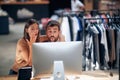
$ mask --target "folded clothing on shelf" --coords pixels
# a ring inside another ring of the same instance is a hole
[[[31,11],[25,8],[21,8],[23,9],[19,9],[17,12],[17,17],[20,18],[24,18],[22,19],[26,18],[30,18],[34,16],[34,13]]]

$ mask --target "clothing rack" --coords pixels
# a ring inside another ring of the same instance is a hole
[[[120,9],[111,9],[107,10],[90,10],[80,11],[69,11],[69,13],[68,14],[64,14],[65,10],[64,12],[63,10],[61,14],[58,14],[62,17],[72,15],[76,15],[76,13],[74,12],[83,12],[84,15],[86,11],[87,12],[96,11],[96,12],[103,11],[116,11],[120,12]],[[113,20],[114,19],[120,19],[120,17],[111,17],[109,18],[82,18],[82,22],[83,26],[86,26],[84,24],[86,20],[96,20],[109,19]],[[84,34],[84,28],[83,29],[83,36]],[[61,21],[60,24],[62,21],[61,19]],[[73,13],[72,14],[72,12],[73,12]],[[114,20],[114,22],[115,22],[115,21]],[[117,20],[117,22],[118,22],[118,21]],[[83,37],[83,39],[84,39],[84,38]]]
[[[104,18],[96,18],[92,17],[94,18],[83,18],[82,23],[83,21],[83,27],[84,25],[83,31],[84,35],[83,33],[83,41],[84,45],[83,48],[84,46],[83,51],[83,53],[86,57],[85,51],[86,53],[86,47],[85,49],[86,45],[86,40],[85,36],[86,36],[85,30],[85,26],[86,20],[95,20],[108,19],[112,19],[110,20],[115,19],[116,19],[120,20],[120,17],[116,17]],[[115,21],[116,22],[120,23],[120,21]],[[112,24],[112,21],[111,22]],[[86,61],[85,62],[86,64]],[[113,22],[114,22],[114,21],[113,21]]]
[[[118,17],[114,17],[112,16],[108,18],[93,18],[95,17],[89,18],[81,18],[83,27],[83,40],[82,40],[84,44],[83,46],[83,55],[87,55],[85,54],[84,54],[86,51],[85,46],[86,46],[85,42],[86,40],[85,35],[86,37],[85,28],[86,27],[84,27],[86,23],[87,19],[88,21],[91,20],[97,20],[108,19],[108,23],[110,19],[110,23],[117,22],[119,22],[120,23],[119,19],[120,21],[120,16]],[[108,10],[94,10],[80,11],[69,11],[72,12],[84,12],[85,15],[85,12],[98,11],[98,12],[101,11],[109,11],[107,12],[112,11],[117,11],[115,12],[120,11],[119,9],[112,9]],[[64,10],[61,15],[61,17],[68,16],[70,15],[71,17],[71,13],[69,14],[65,14],[64,16]],[[72,13],[75,14],[76,16],[76,13]],[[115,18],[115,22],[114,20]],[[99,14],[98,13],[98,15],[99,15]],[[85,62],[86,64],[86,61]]]
[[[61,17],[68,16],[72,16],[77,14],[75,13],[71,13],[74,12],[83,12],[83,16],[85,13],[85,12],[98,11],[96,12],[103,11],[120,11],[120,9],[112,9],[108,10],[92,10],[80,11],[69,11],[69,13],[64,14],[65,11],[61,11],[63,12],[59,14]],[[104,18],[82,18],[84,17],[81,18],[83,26],[86,26],[84,24],[86,20],[96,20],[109,19],[113,20],[114,19],[119,19],[120,17],[116,17]],[[84,34],[84,27],[83,29],[83,36]],[[62,22],[62,18],[61,20],[60,24]],[[115,21],[114,20],[114,22],[115,22]],[[117,20],[117,22],[118,22],[118,21]],[[84,39],[84,38],[83,37],[83,39]]]
[[[115,9],[103,10],[93,9],[95,10],[90,10],[78,11],[68,11],[71,12],[85,12],[98,11],[119,11],[120,9]],[[63,12],[64,12],[64,11],[63,10]]]
[[[90,12],[94,11],[98,12],[105,11],[118,11],[119,13],[120,9],[113,9],[105,10],[101,10],[93,9],[95,10],[90,10],[78,11],[69,11],[70,13],[74,12],[72,13],[79,12],[85,12],[83,13],[87,12]],[[64,13],[64,12],[65,11],[61,12]]]
[[[97,11],[119,11],[120,9],[115,9],[103,10],[99,10],[95,9],[93,10],[86,10],[85,12]]]
[[[78,13],[83,13],[84,16],[86,14],[84,13],[90,12],[94,12],[98,13],[104,11],[110,12],[111,11],[118,11],[116,12],[120,13],[120,9],[113,9],[105,10],[101,10],[93,9],[95,10],[90,10],[78,11],[71,11],[65,12],[65,10],[61,11],[61,13],[54,13],[57,14],[59,16],[63,17],[64,16],[73,15],[77,15],[77,13],[80,14]]]
[[[83,22],[82,20],[83,24],[84,27],[86,26],[85,25],[86,20],[95,20],[108,19],[120,19],[120,17],[114,17],[112,18],[83,18]],[[84,29],[86,28],[83,28],[83,33],[86,33],[84,31],[86,30]],[[118,22],[120,22],[119,20]],[[84,35],[85,37],[85,34]]]
[[[84,20],[92,20],[103,19],[120,19],[120,17],[111,17],[109,18],[84,18]]]
[[[85,25],[86,20],[95,20],[108,19],[120,19],[120,17],[114,17],[112,18],[83,18],[83,22],[82,20],[83,24],[84,27],[86,26]],[[84,29],[86,28],[83,28],[83,32],[86,30]],[[120,22],[119,20],[118,22]],[[85,34],[84,35],[85,37]]]
[[[110,9],[108,10],[90,10],[78,11],[70,11],[65,13],[64,9],[60,14],[57,14],[62,17],[64,16],[73,15],[77,15],[81,13],[84,15],[86,14],[84,13],[90,12],[94,12],[95,15],[95,11],[97,13],[107,11],[105,12],[117,11],[119,13],[120,13],[120,9]]]

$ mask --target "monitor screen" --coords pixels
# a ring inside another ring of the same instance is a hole
[[[32,53],[33,57],[33,64],[35,71],[35,72],[34,76],[42,74],[53,74],[53,67],[54,61],[63,61],[65,75],[80,75],[80,74],[82,70],[82,58],[83,46],[83,42],[81,41],[74,41],[72,42],[52,42],[38,43],[34,43],[32,48],[33,54]]]

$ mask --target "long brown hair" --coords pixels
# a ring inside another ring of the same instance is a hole
[[[26,32],[26,28],[27,30],[30,26],[31,25],[35,23],[38,24],[39,27],[39,23],[34,19],[30,19],[30,21],[29,19],[25,25],[24,30],[24,34],[23,38],[26,40],[27,38],[30,42],[30,37],[28,33]],[[38,31],[38,35],[36,41],[37,42],[41,41],[40,40],[40,36],[39,38],[40,34],[40,30]]]

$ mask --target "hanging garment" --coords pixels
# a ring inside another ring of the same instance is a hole
[[[90,24],[88,24],[87,29],[86,29],[88,33],[87,32],[88,37],[87,35],[86,40],[87,41],[85,45],[87,46],[86,49],[86,53],[87,51],[86,56],[86,62],[87,60],[86,65],[86,70],[92,70],[97,69],[100,67],[97,65],[95,65],[99,63],[96,61],[96,57],[94,53],[94,41],[93,43],[94,39],[94,34],[98,34],[99,33],[95,26]]]
[[[105,48],[104,41],[103,30],[101,26],[99,25],[101,24],[95,24],[95,25],[99,32],[98,39],[99,37],[99,54],[100,62],[99,66],[100,64],[100,68],[101,70],[105,69]]]
[[[116,59],[115,54],[115,36],[113,28],[112,30],[112,36],[111,34],[112,38],[112,51],[111,58],[110,62],[112,62],[112,64],[115,59]]]
[[[110,59],[108,64],[110,68],[111,67],[113,66],[111,65],[115,59],[115,42],[114,38],[115,40],[114,34],[114,30],[112,29],[107,29],[107,35],[108,39],[107,37],[108,41],[108,47],[109,55],[109,59]]]
[[[71,41],[73,41],[74,36],[73,35],[73,22],[70,16],[68,16],[68,18],[70,30]]]
[[[70,31],[68,19],[67,17],[63,17],[63,19],[61,25],[61,31],[62,33],[65,37],[65,41],[69,41],[67,42],[71,41]]]
[[[79,29],[77,33],[77,36],[76,41],[82,41],[83,39],[83,33],[84,35],[83,30],[83,26],[82,22],[80,18],[76,16],[77,19],[79,24]]]
[[[100,57],[99,53],[100,55],[99,50],[99,41],[98,34],[94,34],[93,37],[93,44],[94,48],[93,46],[94,50],[94,59],[95,59],[93,63],[96,65],[95,68],[95,69],[99,69],[99,65],[96,64],[100,64],[100,59],[99,55]]]
[[[76,41],[77,35],[78,30],[79,32],[79,24],[77,19],[74,15],[74,17],[72,17],[73,23],[73,33],[74,39],[72,40]]]
[[[116,45],[117,43],[116,48],[116,53],[117,51],[116,55],[117,57],[116,66],[117,68],[120,67],[119,64],[119,60],[120,56],[119,58],[120,54],[120,32],[118,30],[117,33],[117,41]]]
[[[103,33],[104,43],[103,43],[105,47],[105,59],[107,63],[109,61],[108,50],[107,39],[106,34],[106,30],[104,26],[105,25],[101,23],[101,26],[103,30]]]

